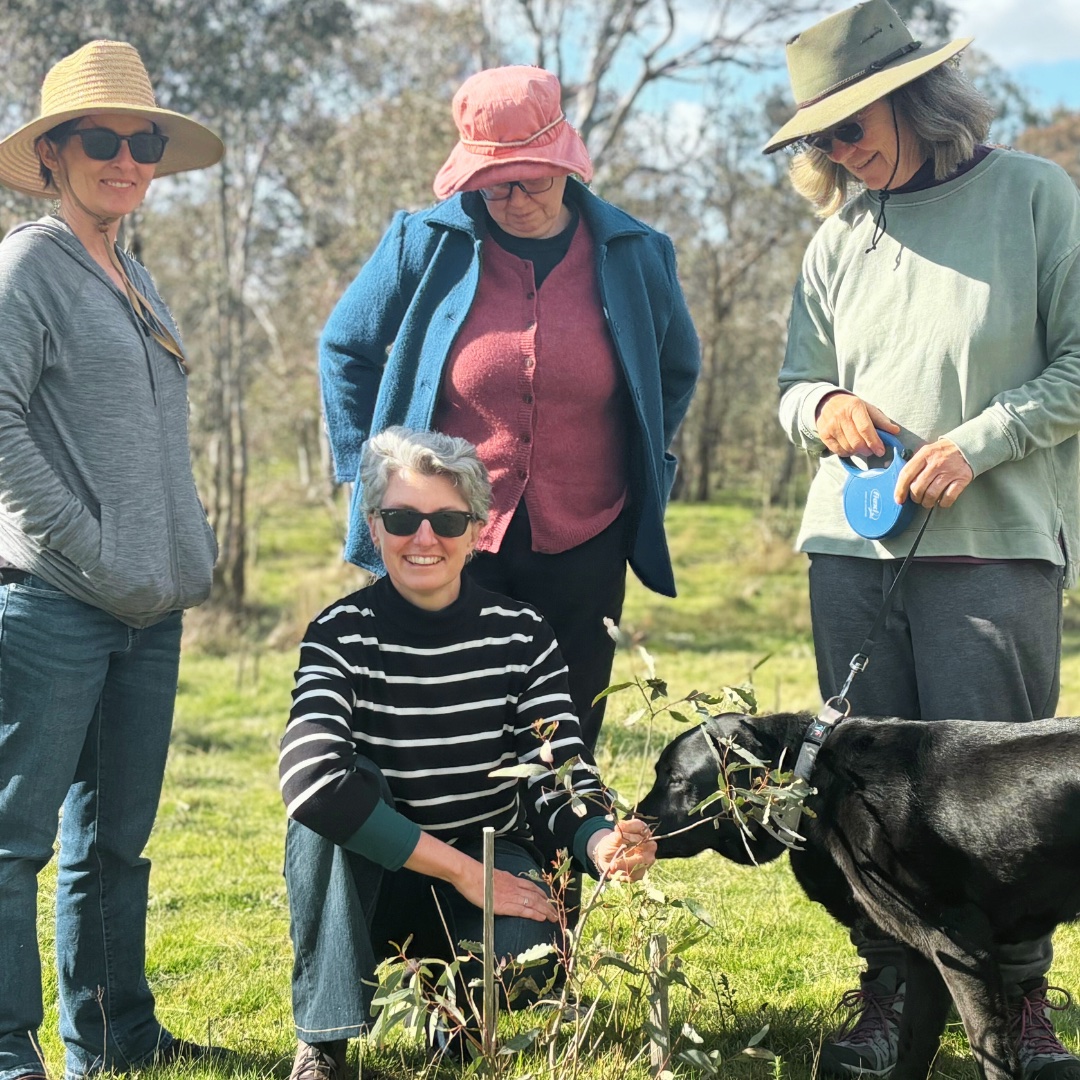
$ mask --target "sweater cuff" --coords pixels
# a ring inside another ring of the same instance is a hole
[[[589,858],[587,849],[589,839],[598,832],[612,829],[612,823],[607,817],[599,816],[588,817],[578,828],[573,839],[573,854],[580,865],[586,869],[593,878],[598,879],[600,875],[595,863]]]
[[[820,383],[813,386],[807,391],[800,404],[799,411],[799,421],[800,433],[808,450],[812,453],[820,454],[825,451],[825,446],[818,433],[816,412],[824,398],[835,393],[850,394],[847,390],[830,383]]]
[[[953,442],[960,450],[976,477],[1005,461],[1020,457],[1009,430],[996,406],[991,405],[988,409],[941,436]]]
[[[402,868],[417,846],[421,832],[420,827],[384,802],[380,800],[365,822],[342,846],[346,849],[361,855],[388,870],[395,871]]]

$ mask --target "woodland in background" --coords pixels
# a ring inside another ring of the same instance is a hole
[[[734,490],[772,504],[796,504],[806,484],[808,463],[785,442],[775,421],[776,373],[782,355],[789,297],[815,219],[786,183],[786,154],[762,157],[759,146],[787,116],[786,74],[776,67],[784,37],[841,5],[831,0],[190,0],[0,0],[0,128],[7,133],[36,114],[41,76],[55,61],[96,36],[128,40],[140,50],[163,105],[198,117],[221,133],[228,150],[223,165],[205,173],[158,181],[146,206],[127,222],[124,240],[152,270],[182,329],[191,364],[193,452],[201,491],[221,544],[214,599],[237,611],[247,600],[251,502],[248,486],[251,461],[292,459],[312,499],[329,498],[332,486],[318,398],[316,342],[327,315],[399,208],[418,209],[432,203],[432,178],[455,141],[449,99],[472,71],[503,63],[537,63],[561,76],[567,115],[583,134],[596,164],[595,191],[671,235],[703,350],[703,378],[676,447],[683,462],[675,497],[700,502]],[[988,57],[972,49],[965,64],[999,105],[1001,119],[992,136],[1059,160],[1079,179],[1080,114],[1040,118]],[[892,0],[917,35],[930,42],[949,38],[956,13],[939,0]],[[0,229],[42,214],[49,204],[0,189]],[[675,103],[676,83],[698,86],[701,108]]]

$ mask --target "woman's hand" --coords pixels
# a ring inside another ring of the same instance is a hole
[[[467,900],[478,908],[484,909],[484,881],[483,864],[477,860],[427,833],[421,832],[417,845],[405,864],[407,868],[424,875],[447,881]],[[546,892],[530,879],[496,869],[493,876],[495,914],[528,918],[537,921],[556,922],[557,917]]]
[[[841,457],[860,456],[882,456],[886,449],[875,428],[894,434],[899,434],[900,427],[875,406],[847,391],[839,390],[826,395],[817,406],[816,423],[819,437],[830,451]]]
[[[641,819],[627,819],[616,822],[613,830],[596,833],[600,838],[592,854],[593,859],[600,873],[607,876],[609,880],[628,881],[639,880],[656,859],[656,843],[651,837],[651,831]]]
[[[546,892],[529,878],[515,875],[506,871],[495,869],[493,874],[494,910],[495,915],[512,916],[538,921],[557,922],[557,915]],[[483,865],[474,861],[475,875],[469,874],[466,881],[454,883],[458,891],[478,908],[483,909],[484,903]]]
[[[900,505],[909,495],[913,502],[927,508],[938,506],[945,508],[951,507],[974,477],[973,471],[958,447],[948,439],[943,438],[922,446],[907,463],[899,474],[895,491],[895,501]]]

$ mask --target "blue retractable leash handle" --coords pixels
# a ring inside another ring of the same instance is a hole
[[[891,454],[887,466],[860,468],[846,458],[839,459],[849,474],[843,490],[843,507],[846,520],[853,530],[864,538],[877,540],[898,535],[910,525],[918,508],[909,498],[900,506],[894,501],[894,492],[898,476],[910,454],[896,437],[877,428],[880,437]]]

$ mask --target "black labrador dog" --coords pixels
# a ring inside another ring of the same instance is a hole
[[[1010,1033],[1004,983],[996,961],[996,946],[1035,939],[1080,916],[1080,718],[1055,719],[1026,723],[850,718],[838,724],[820,748],[810,780],[815,789],[798,828],[806,843],[790,854],[792,870],[804,891],[847,927],[876,928],[907,946],[907,989],[893,1080],[925,1080],[953,999],[963,1021],[976,1062],[987,1080],[1021,1076]],[[659,858],[686,857],[711,848],[741,864],[778,858],[785,846],[753,824],[752,859],[736,824],[727,816],[664,840],[663,835],[691,824],[693,808],[716,790],[722,740],[731,739],[764,762],[792,769],[811,717],[802,713],[757,717],[726,713],[679,735],[659,756],[655,784],[636,810],[654,825]]]

